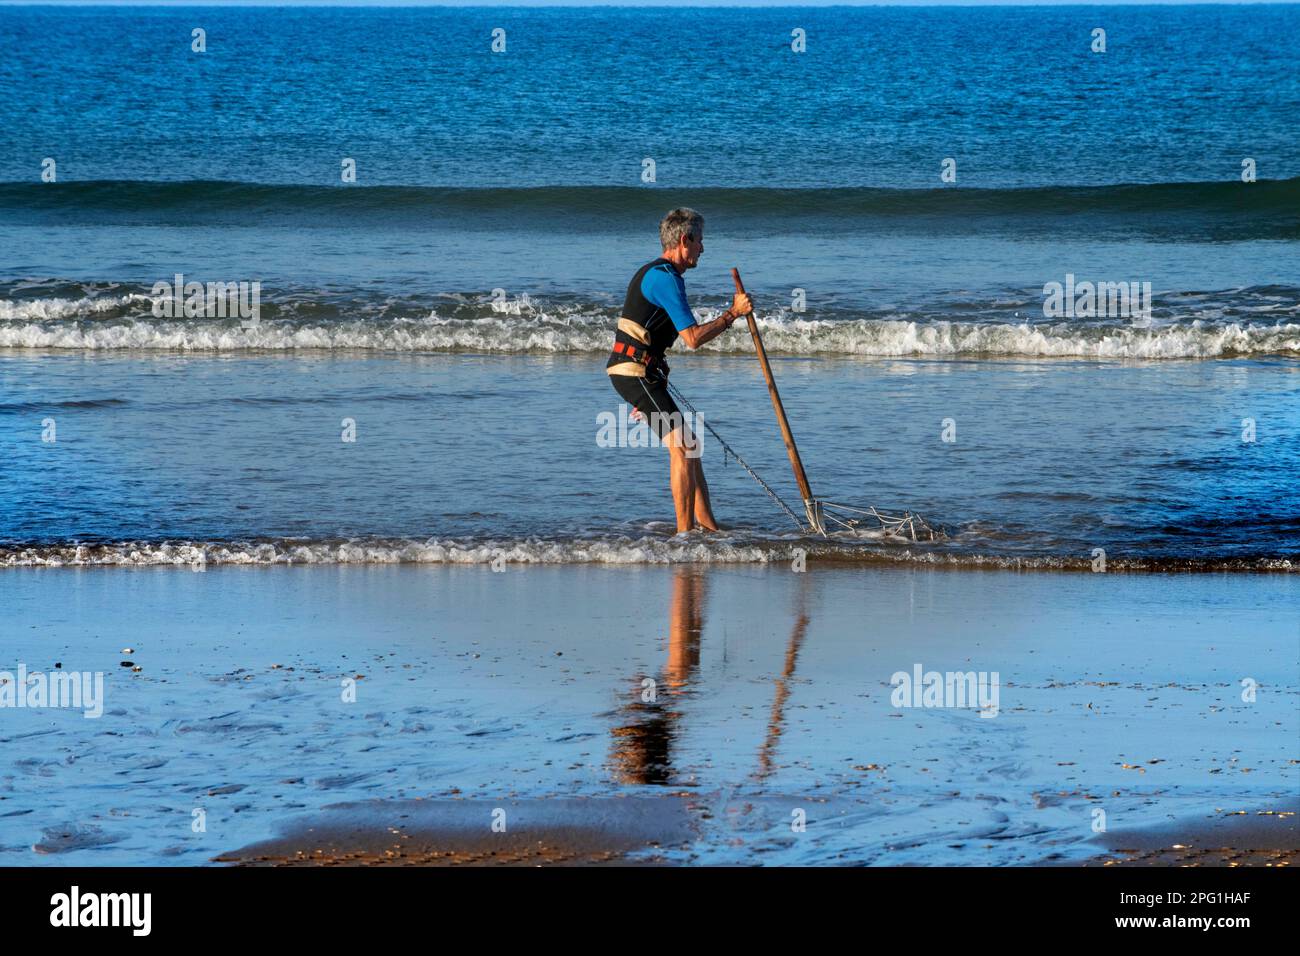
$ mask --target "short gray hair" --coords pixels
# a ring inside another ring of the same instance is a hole
[[[659,226],[662,250],[675,249],[683,237],[689,234],[697,238],[701,236],[704,224],[703,216],[692,208],[680,207],[671,211],[664,217]]]

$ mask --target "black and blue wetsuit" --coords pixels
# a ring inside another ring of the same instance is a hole
[[[668,260],[659,258],[641,267],[629,284],[612,351],[607,364],[607,372],[615,389],[624,400],[645,414],[648,420],[658,426],[660,437],[665,437],[670,428],[665,416],[681,414],[666,388],[668,368],[663,355],[677,338],[680,331],[697,324],[686,298],[683,278]]]

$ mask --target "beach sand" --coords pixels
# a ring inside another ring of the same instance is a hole
[[[669,861],[668,851],[687,850],[708,820],[707,808],[684,793],[656,798],[553,798],[528,802],[506,801],[497,809],[467,801],[386,801],[330,808],[311,820],[286,826],[281,836],[218,856],[216,862],[268,866],[380,865],[385,866],[508,866],[624,864],[633,861],[646,866]],[[1092,860],[1070,860],[1070,866],[1293,866],[1300,857],[1300,826],[1295,810],[1243,811],[1110,835],[1097,842],[1112,848]],[[485,823],[493,811],[504,812],[511,828],[495,833]]]
[[[1281,805],[1286,808],[1249,811],[1236,810],[1134,832],[1122,831],[1107,835],[1103,841],[1110,849],[1090,865],[1225,866],[1254,866],[1275,867],[1294,866],[1300,858],[1300,804],[1293,796]]]
[[[1286,863],[1296,854],[1295,818],[1259,815],[1296,810],[1300,709],[1294,575],[1099,574],[809,566],[803,574],[784,565],[680,566],[368,566],[6,570],[2,576],[9,669],[105,672],[104,716],[90,720],[74,709],[6,709],[1,734],[9,759],[0,786],[0,864],[200,864],[238,862],[862,864],[903,865]],[[891,677],[915,668],[998,674],[995,717],[973,706],[895,707]]]
[[[544,798],[530,801],[504,800],[491,807],[478,801],[436,800],[383,801],[330,808],[312,822],[290,825],[282,836],[217,857],[217,861],[261,865],[512,865],[624,863],[631,858],[653,863],[654,850],[688,846],[696,836],[691,806],[685,799],[666,797]],[[506,827],[493,832],[491,822],[495,810]]]

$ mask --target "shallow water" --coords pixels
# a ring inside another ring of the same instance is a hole
[[[1091,567],[1099,547],[1113,566],[1287,569],[1295,564],[1300,525],[1293,492],[1300,461],[1297,364],[1281,358],[1170,362],[844,360],[776,358],[774,367],[815,493],[828,500],[918,512],[949,536],[930,545],[842,534],[831,540],[803,540],[791,520],[703,430],[703,457],[718,515],[733,532],[718,538],[674,539],[664,449],[598,446],[599,415],[622,413],[596,356],[343,353],[201,355],[0,351],[0,443],[7,466],[0,478],[0,561],[6,564],[267,561],[488,561],[504,550],[509,561],[784,561],[796,545],[842,560],[891,560]],[[696,354],[674,359],[673,379],[712,425],[798,512],[802,510],[761,378],[752,358]],[[1255,442],[1242,441],[1245,418],[1255,421]],[[41,441],[47,418],[55,421],[55,442]],[[355,442],[344,442],[344,419],[355,422]]]

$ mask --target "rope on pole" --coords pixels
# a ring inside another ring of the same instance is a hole
[[[916,542],[923,540],[934,541],[945,537],[944,532],[931,526],[919,515],[909,512],[898,515],[883,513],[873,507],[863,508],[815,499],[818,515],[849,531],[857,530],[865,518],[871,518],[886,535],[907,537]],[[808,530],[793,509],[723,438],[671,381],[665,381],[672,396],[699,420],[722,448],[725,455],[735,459],[750,476],[791,519],[800,530]],[[861,514],[862,518],[848,517]]]
[[[724,455],[731,455],[785,512],[802,531],[805,526],[793,510],[748,464],[720,435],[714,427],[705,419],[698,412],[673,383],[666,379],[665,381],[668,389],[675,399],[685,406],[705,427],[724,450]]]

